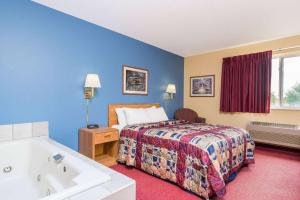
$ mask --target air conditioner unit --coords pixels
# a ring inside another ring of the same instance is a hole
[[[248,124],[247,129],[250,133],[254,140],[254,141],[262,143],[277,145],[286,147],[290,147],[300,149],[300,125],[284,124],[275,123],[263,122],[253,121]]]

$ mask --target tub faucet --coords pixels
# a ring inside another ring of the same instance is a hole
[[[55,162],[57,164],[61,163],[64,158],[64,156],[60,154],[55,154],[57,155],[52,156],[52,158]]]

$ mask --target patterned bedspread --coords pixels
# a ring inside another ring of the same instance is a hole
[[[226,126],[195,123],[190,123],[183,121],[167,121],[165,122],[127,126],[121,132],[120,137],[119,162],[124,163],[129,166],[133,166],[151,174],[175,183],[181,187],[207,199],[215,194],[221,198],[225,193],[225,183],[229,176],[240,168],[244,164],[254,163],[254,143],[249,133],[243,129]]]

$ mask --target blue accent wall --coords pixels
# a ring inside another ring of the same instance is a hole
[[[168,114],[171,118],[175,110],[183,105],[183,58],[155,47],[79,19],[29,1],[5,0],[0,2],[0,124],[7,124],[40,121],[49,121],[50,137],[76,150],[78,149],[78,128],[85,126],[85,100],[83,94],[83,87],[86,74],[91,73],[98,73],[101,79],[102,88],[96,91],[96,96],[91,101],[90,122],[107,125],[107,107],[109,103],[141,103],[158,102],[164,105],[163,95],[168,83],[176,83],[177,91],[173,101],[168,104]],[[149,69],[149,96],[136,96],[122,95],[122,64]]]

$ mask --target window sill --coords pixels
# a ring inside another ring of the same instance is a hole
[[[300,111],[300,107],[272,107],[269,109],[274,110],[285,110],[296,111]]]

